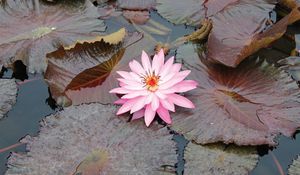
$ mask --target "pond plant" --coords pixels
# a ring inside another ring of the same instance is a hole
[[[259,150],[263,145],[269,149],[277,147],[279,136],[294,137],[300,127],[300,91],[298,83],[300,79],[299,34],[290,28],[299,29],[298,22],[300,18],[300,1],[296,0],[76,0],[0,0],[0,124],[11,117],[6,117],[9,111],[13,111],[23,85],[32,83],[37,80],[46,81],[50,96],[47,101],[55,111],[41,120],[39,132],[34,135],[25,133],[18,143],[0,150],[0,154],[22,145],[26,145],[26,152],[13,150],[7,159],[6,168],[3,172],[7,175],[94,175],[98,174],[121,175],[147,174],[228,175],[250,174],[259,162],[260,154]],[[299,154],[290,164],[290,168],[283,169],[276,157],[270,153],[280,174],[288,173],[292,175],[300,174]],[[282,53],[275,58],[264,56],[270,50]],[[288,49],[276,42],[284,40],[291,45]],[[7,72],[11,71],[13,76],[7,77]],[[41,78],[30,78],[38,74]]]

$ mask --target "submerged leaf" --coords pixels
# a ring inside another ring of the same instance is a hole
[[[17,87],[17,86],[14,79],[0,79],[0,119],[3,118],[3,117],[8,111],[12,109],[12,106],[16,103]]]
[[[292,164],[292,166],[291,164],[288,170],[288,174],[291,175],[300,175],[300,156],[298,156],[297,159],[294,160]]]
[[[256,147],[240,147],[232,145],[228,146],[219,144],[216,144],[204,146],[198,145],[190,142],[187,146],[184,154],[185,164],[185,168],[184,173],[190,175],[198,174],[205,175],[217,174],[228,175],[247,175],[256,165],[258,161],[258,156],[256,152]]]
[[[124,44],[114,45],[110,45],[104,42],[97,42],[90,44],[78,45],[73,49],[67,51],[63,49],[61,49],[48,55],[49,61],[49,65],[45,76],[50,86],[50,90],[55,100],[62,96],[67,96],[72,102],[75,105],[83,103],[97,102],[106,103],[113,103],[117,98],[117,96],[108,93],[111,89],[118,86],[116,79],[118,77],[116,73],[117,70],[127,70],[129,61],[140,56],[141,50],[145,49],[146,50],[154,47],[154,44],[145,39],[139,41],[142,37],[142,35],[138,33],[133,33],[125,38]]]
[[[88,174],[90,168],[97,167],[95,170],[99,168],[100,172],[94,174],[108,174],[117,175],[130,174],[153,175],[166,174],[161,167],[165,165],[174,166],[177,161],[175,142],[172,141],[172,137],[166,127],[163,128],[159,125],[153,125],[149,128],[145,127],[142,121],[137,121],[128,123],[126,117],[115,117],[116,108],[108,105],[94,104],[89,105],[73,106],[65,109],[62,111],[48,117],[41,122],[42,127],[38,136],[32,138],[28,136],[21,141],[27,143],[27,153],[13,153],[9,159],[7,175],[28,174],[34,175],[49,174],[71,174],[79,170],[86,170],[83,174]],[[102,150],[96,154],[85,157],[95,150]],[[93,166],[89,167],[96,162],[91,160],[92,157],[99,161]]]
[[[30,72],[43,72],[46,68],[47,64],[45,58],[46,54],[54,51],[61,46],[65,46],[66,47],[74,44],[78,40],[88,40],[93,38],[105,30],[105,26],[102,20],[99,20],[97,10],[90,1],[86,0],[74,1],[75,2],[67,1],[59,1],[54,4],[49,4],[43,1],[35,1],[41,3],[33,5],[33,0],[13,1],[7,0],[0,8],[0,63],[10,66],[15,60],[22,60],[28,67]]]
[[[187,95],[196,106],[195,110],[185,110],[177,111],[173,117],[173,121],[172,129],[185,135],[189,140],[193,140],[200,144],[212,143],[220,141],[227,143],[235,143],[238,145],[259,145],[263,144],[276,145],[274,139],[278,134],[282,134],[286,136],[292,136],[300,125],[300,107],[299,90],[297,84],[283,71],[279,70],[265,62],[258,60],[248,60],[235,69],[226,67],[219,65],[212,65],[199,58],[195,52],[195,48],[191,45],[186,45],[177,50],[177,58],[181,58],[183,63],[187,68],[192,70],[190,79],[198,81],[199,87]]]

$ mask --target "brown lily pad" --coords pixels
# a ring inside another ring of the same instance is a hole
[[[300,125],[300,107],[299,90],[296,82],[292,80],[288,74],[261,60],[249,60],[244,62],[235,69],[226,67],[221,65],[214,65],[206,62],[198,56],[193,45],[186,45],[177,50],[177,56],[187,68],[192,70],[190,79],[198,81],[200,87],[188,94],[188,98],[193,101],[196,107],[194,110],[185,110],[177,111],[173,116],[173,122],[172,129],[184,135],[190,140],[203,144],[221,141],[225,143],[234,143],[238,145],[259,145],[263,144],[276,145],[275,137],[280,134],[291,137]]]
[[[258,155],[255,147],[240,147],[232,145],[227,146],[220,144],[215,144],[203,146],[195,144],[190,142],[187,146],[184,154],[185,164],[185,168],[184,172],[188,175],[198,174],[205,175],[217,174],[228,175],[247,175],[256,165],[258,161]]]
[[[208,39],[208,52],[207,56],[211,61],[221,63],[227,66],[235,67],[243,60],[250,55],[262,48],[268,47],[273,42],[281,37],[286,31],[287,27],[291,21],[299,12],[296,8],[294,12],[282,19],[275,24],[271,21],[269,14],[275,6],[276,1],[263,1],[243,0],[236,4],[230,5],[224,10],[215,15],[212,19],[213,27]]]
[[[231,67],[235,67],[242,61],[250,55],[262,48],[268,47],[273,42],[281,37],[286,31],[288,25],[300,19],[300,12],[298,8],[294,8],[291,13],[276,23],[270,19],[270,15],[278,1],[274,0],[230,0],[220,1],[210,0],[206,1],[200,0],[189,0],[185,1],[175,0],[158,0],[158,4],[157,8],[159,13],[168,20],[176,24],[184,24],[198,26],[203,24],[204,19],[210,19],[213,26],[208,38],[208,49],[207,57],[210,61],[223,64]]]
[[[8,111],[12,109],[12,107],[16,102],[17,90],[17,86],[14,79],[0,79],[0,119],[3,118],[3,117]],[[0,68],[1,70],[1,66]]]
[[[119,175],[128,174],[155,175],[160,174],[171,174],[173,173],[163,171],[165,166],[174,166],[177,161],[175,142],[172,141],[172,137],[167,128],[159,125],[154,125],[150,128],[147,128],[142,121],[137,121],[128,123],[126,117],[119,117],[115,116],[117,109],[113,106],[97,104],[89,104],[91,105],[72,106],[46,118],[41,123],[41,131],[37,137],[32,137],[28,136],[20,141],[26,143],[28,152],[24,153],[13,153],[9,159],[6,175],[27,174],[35,175],[48,174],[76,174],[80,173],[84,175],[107,174]]]
[[[72,1],[59,1],[51,2],[26,0],[22,1],[14,1],[6,0],[0,8],[0,63],[9,66],[16,60],[21,60],[28,66],[29,72],[41,72],[45,71],[47,64],[45,58],[46,54],[54,51],[61,46],[66,46],[73,45],[78,40],[85,40],[91,39],[105,31],[105,26],[102,20],[97,19],[99,16],[96,7],[88,0]],[[33,4],[33,2],[38,2],[38,4]]]
[[[71,100],[74,105],[93,102],[100,102],[105,104],[112,103],[119,97],[108,93],[111,89],[118,86],[116,79],[118,76],[116,71],[121,70],[126,70],[129,68],[128,63],[133,59],[140,59],[141,51],[144,50],[153,49],[155,43],[152,43],[146,39],[142,39],[142,35],[138,33],[132,33],[127,36],[124,42],[117,45],[110,45],[104,42],[87,43],[82,45],[78,45],[74,48],[70,50],[61,49],[48,55],[49,61],[49,65],[45,75],[47,81],[50,87],[51,93],[58,103],[66,98]]]

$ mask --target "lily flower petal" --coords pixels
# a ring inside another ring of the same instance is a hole
[[[166,109],[161,106],[157,109],[157,112],[161,119],[167,123],[167,124],[171,124],[172,123],[170,115],[167,109]]]
[[[151,105],[147,105],[146,108],[145,112],[145,116],[144,118],[146,126],[148,127],[154,119],[156,112],[153,110],[152,109]]]

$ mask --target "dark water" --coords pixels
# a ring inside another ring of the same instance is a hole
[[[2,119],[0,122],[0,148],[3,148],[9,146],[18,142],[20,138],[21,138],[28,134],[32,135],[32,136],[37,134],[39,127],[39,121],[46,116],[54,112],[48,104],[46,104],[46,100],[49,96],[48,91],[48,87],[44,81],[41,76],[33,76],[33,75],[29,77],[32,79],[37,79],[30,82],[19,86],[17,99],[17,103],[14,105],[12,110],[8,113],[6,118]],[[4,174],[6,170],[6,166],[7,158],[10,152],[8,151],[4,153],[0,153],[0,174]],[[21,146],[17,148],[9,151],[24,151],[26,146]],[[4,76],[9,77],[10,71]]]
[[[8,116],[0,121],[0,149],[9,146],[18,142],[18,140],[28,134],[33,136],[37,134],[39,127],[39,121],[48,115],[55,112],[47,103],[46,101],[49,97],[48,87],[41,75],[29,75],[29,78],[34,80],[19,86],[17,101],[13,108],[7,115]],[[268,148],[259,148],[260,158],[256,168],[249,174],[253,175],[266,175],[271,174],[273,175],[280,174],[270,153],[271,151],[286,173],[288,167],[292,161],[300,152],[300,134],[296,134],[295,138],[287,138],[282,136],[278,137],[279,145],[272,150]],[[161,23],[173,31],[167,36],[152,35],[155,40],[163,42],[173,41],[178,37],[192,32],[194,28],[182,25],[176,26],[166,21],[154,12],[152,12],[150,17],[154,20]],[[267,58],[273,62],[288,55],[292,45],[287,40],[283,39],[277,42],[276,41],[274,48],[270,49],[264,49],[256,54],[262,57]],[[183,137],[175,135],[174,139],[178,144],[178,164],[177,173],[182,174],[184,165],[183,152],[187,142]],[[4,153],[0,153],[0,174],[4,174],[6,170],[6,164],[10,151],[24,151],[26,146],[21,146]],[[134,29],[130,24],[125,21],[112,20],[107,22],[108,28],[108,34],[123,26],[131,26],[132,31]],[[10,78],[13,72],[9,71],[5,73],[4,77]]]

